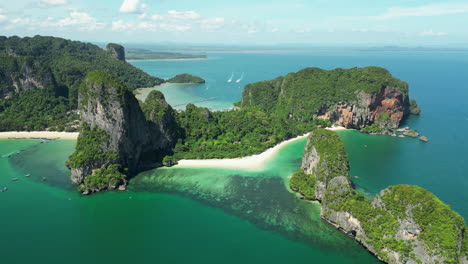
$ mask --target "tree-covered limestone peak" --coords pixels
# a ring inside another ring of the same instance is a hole
[[[328,107],[344,101],[357,101],[359,92],[374,94],[380,93],[382,88],[389,87],[397,88],[402,93],[403,97],[408,97],[408,87],[407,83],[392,76],[390,72],[383,68],[371,66],[372,67],[328,70],[316,68],[307,68],[294,73],[290,73],[283,77],[279,77],[273,80],[259,82],[247,85],[244,90],[241,102],[237,104],[241,107],[250,106],[256,106],[267,112],[274,112],[283,118],[289,118],[291,114],[297,119],[306,120],[311,120],[314,115],[322,110],[324,106]]]
[[[146,119],[155,122],[160,122],[166,114],[171,114],[169,115],[175,116],[174,111],[171,106],[166,102],[164,95],[159,91],[155,90],[150,92],[146,99],[144,103],[140,104],[142,110],[145,115]],[[173,118],[175,121],[175,117]]]
[[[167,82],[172,83],[205,83],[205,80],[200,77],[192,75],[185,73],[181,74],[179,74],[172,78],[167,80]]]
[[[125,48],[121,45],[113,43],[109,43],[106,47],[106,49],[111,55],[114,58],[121,61],[125,61]]]
[[[119,80],[113,75],[101,70],[96,70],[98,71],[93,71],[87,74],[79,89],[80,101],[79,103],[81,107],[85,107],[90,99],[92,100],[99,99],[101,100],[101,103],[106,104],[111,100],[115,100],[120,101],[124,100],[124,95],[130,96],[131,93],[127,86]]]
[[[315,164],[313,175],[307,175],[303,169],[298,172],[290,180],[290,186],[307,198],[314,199],[320,181],[327,179],[326,193],[322,201],[322,213],[324,218],[341,226],[348,226],[343,221],[349,221],[349,218],[339,218],[335,212],[346,212],[357,220],[364,233],[355,238],[364,244],[381,259],[387,262],[392,260],[389,252],[397,252],[400,256],[400,263],[404,263],[411,259],[422,264],[431,259],[437,259],[442,263],[458,263],[462,257],[466,255],[467,247],[466,229],[464,219],[434,195],[425,189],[417,186],[405,185],[391,186],[385,189],[373,199],[366,198],[349,186],[332,186],[327,183],[343,176],[349,179],[349,172],[348,163],[343,161],[346,157],[343,144],[335,132],[318,129],[311,136],[305,149],[305,156],[316,150],[317,156],[312,156],[321,161]],[[421,242],[424,250],[416,249],[420,244],[417,240]],[[305,162],[317,162],[309,160]]]

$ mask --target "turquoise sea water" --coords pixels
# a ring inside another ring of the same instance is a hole
[[[8,191],[0,193],[0,256],[3,263],[221,263],[379,263],[356,243],[322,222],[319,217],[319,204],[299,200],[286,187],[288,178],[299,166],[305,140],[296,141],[282,148],[264,171],[254,173],[240,170],[163,168],[142,173],[133,179],[129,191],[104,193],[83,198],[72,189],[64,162],[74,149],[75,141],[65,140],[43,143],[39,140],[0,140],[0,155],[14,153],[11,157],[0,158],[0,187],[8,187]],[[208,81],[203,85],[170,85],[162,88],[169,101],[176,100],[180,103],[213,97],[218,99],[200,104],[215,109],[228,108],[239,99],[241,90],[236,85],[242,86],[249,82],[272,78],[308,66],[328,68],[375,65],[388,68],[398,77],[410,83],[412,97],[417,99],[424,112],[420,117],[411,118],[407,123],[429,137],[430,142],[425,144],[416,140],[364,135],[351,131],[344,131],[339,133],[344,140],[351,163],[351,174],[361,177],[353,180],[362,191],[372,195],[389,185],[402,183],[417,184],[429,189],[468,219],[467,166],[468,143],[465,134],[468,128],[468,111],[465,107],[468,96],[468,54],[461,52],[323,52],[303,54],[294,53],[276,54],[212,54],[210,60],[178,61],[134,61],[133,64],[154,75],[166,78],[182,72],[199,75]],[[227,83],[232,71],[236,77],[244,74],[244,79],[238,83]],[[29,172],[32,177],[24,177]]]

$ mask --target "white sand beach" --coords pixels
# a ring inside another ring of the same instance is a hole
[[[285,141],[271,148],[260,154],[241,158],[229,159],[219,159],[197,160],[180,160],[176,166],[180,168],[184,167],[199,168],[214,168],[237,169],[242,169],[246,170],[255,171],[262,170],[266,164],[281,148],[290,143],[297,140],[307,137],[311,133],[307,133],[307,134]],[[327,128],[327,129],[336,131],[339,130],[344,130],[347,128],[341,127],[334,127]]]
[[[19,132],[13,131],[15,132],[0,132],[0,139],[6,139],[10,138],[15,139],[37,138],[50,139],[77,139],[79,134],[78,132],[65,132],[45,131],[41,131],[23,132]]]

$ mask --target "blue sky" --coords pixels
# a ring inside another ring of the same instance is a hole
[[[239,0],[233,1],[215,0],[39,0],[17,0],[9,2],[0,1],[0,35],[32,36],[37,34],[58,36],[77,40],[107,42],[168,42],[242,44],[274,44],[303,43],[319,45],[427,45],[448,46],[468,44],[468,1],[394,0]]]

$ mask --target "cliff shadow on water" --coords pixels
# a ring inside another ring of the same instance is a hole
[[[161,168],[141,173],[131,180],[129,187],[131,191],[140,192],[167,192],[185,196],[211,206],[219,208],[229,213],[233,214],[254,224],[261,229],[273,231],[293,240],[302,242],[316,249],[326,252],[340,252],[351,259],[356,255],[362,256],[363,252],[359,245],[324,222],[320,217],[320,207],[318,203],[298,199],[287,187],[288,178],[299,166],[305,139],[290,148],[283,149],[269,164],[268,168],[260,172],[252,172],[237,170],[193,168]],[[296,153],[291,158],[291,151]]]

